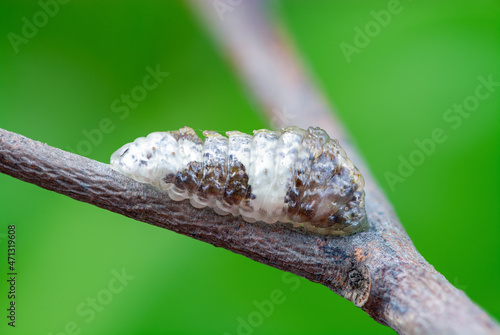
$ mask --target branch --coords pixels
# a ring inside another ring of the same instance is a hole
[[[271,91],[281,93],[284,100],[274,98],[272,94],[260,100],[272,110],[273,102],[292,101],[309,113],[304,115],[298,124],[303,126],[307,117],[311,123],[318,123],[337,138],[343,139],[343,145],[363,172],[367,181],[366,192],[366,206],[371,227],[370,231],[346,237],[328,237],[309,234],[280,225],[252,224],[231,216],[219,216],[210,209],[195,209],[187,201],[171,202],[165,194],[151,187],[136,182],[110,169],[109,165],[97,162],[0,129],[0,172],[62,194],[135,219],[177,232],[231,251],[276,268],[294,273],[312,281],[320,283],[360,307],[376,320],[391,327],[401,333],[444,333],[499,334],[500,327],[462,292],[456,289],[418,254],[386,200],[352,147],[348,145],[339,124],[330,116],[327,105],[307,78],[290,51],[261,16],[258,8],[250,1],[248,7],[241,11],[241,28],[249,28],[258,21],[260,29],[247,30],[250,39],[255,39],[253,47],[269,51],[265,58],[276,64],[283,56],[288,64],[271,73],[247,71],[255,74],[253,85],[260,87],[267,83]],[[282,77],[284,82],[297,80],[296,84],[277,87],[273,78]],[[249,57],[241,60],[240,69],[249,66]],[[227,41],[228,48],[236,47]],[[269,44],[276,43],[274,50]],[[288,68],[291,72],[283,73]]]
[[[195,209],[186,201],[178,202],[172,201],[163,193],[147,185],[136,182],[112,170],[108,165],[52,147],[0,128],[0,172],[70,197],[135,219],[177,232],[245,256],[257,261],[322,284],[362,308],[379,322],[390,326],[401,333],[455,333],[492,334],[500,332],[498,326],[462,292],[454,288],[451,284],[420,256],[402,230],[392,228],[392,224],[397,224],[397,218],[373,198],[373,189],[367,190],[371,196],[366,205],[372,230],[346,237],[317,236],[283,226],[258,223],[251,224],[231,216],[219,216],[210,209]]]

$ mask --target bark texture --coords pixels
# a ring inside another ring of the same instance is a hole
[[[322,284],[362,308],[376,320],[391,327],[400,333],[417,334],[421,333],[488,334],[500,333],[498,325],[463,293],[455,288],[418,254],[394,215],[387,207],[383,196],[372,189],[367,190],[367,210],[371,227],[369,231],[346,237],[318,236],[283,225],[272,225],[261,223],[250,224],[237,217],[218,215],[210,209],[195,209],[186,201],[179,202],[171,201],[167,195],[147,185],[136,182],[112,170],[108,165],[73,154],[4,130],[0,128],[0,172],[39,186],[129,217],[183,234],[242,255],[257,261]]]

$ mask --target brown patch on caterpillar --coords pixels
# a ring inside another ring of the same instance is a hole
[[[228,139],[213,131],[206,131],[202,133],[206,136],[203,148],[203,165],[202,169],[203,175],[194,192],[201,201],[205,202],[216,199],[223,193],[226,176],[226,159],[228,147]]]
[[[338,142],[330,139],[326,141],[323,132],[309,132],[304,141],[308,141],[309,159],[309,174],[299,170],[287,193],[286,200],[288,203],[288,216],[292,221],[307,223],[306,228],[314,227],[334,231],[341,231],[347,228],[352,222],[354,217],[359,218],[359,213],[355,213],[357,204],[359,204],[353,196],[358,187],[348,168],[340,164],[342,158],[338,156],[344,152],[339,149]],[[350,206],[344,206],[350,201]],[[344,211],[350,212],[347,216]]]
[[[188,192],[189,195],[192,195],[200,183],[202,176],[203,176],[202,165],[200,162],[193,161],[188,163],[187,168],[177,173],[171,182],[174,184],[177,189],[183,192]]]
[[[314,222],[308,223],[308,229],[315,231],[325,229],[331,233],[335,233],[339,235],[349,235],[359,231],[367,227],[368,225],[366,214],[364,207],[364,191],[357,191],[347,203],[336,212],[329,216],[325,222]]]
[[[332,170],[332,152],[324,151],[315,156],[312,162],[309,176],[303,189],[303,193],[300,199],[299,211],[297,215],[305,222],[314,222],[314,224],[323,227],[327,227],[324,222],[325,222],[332,210],[332,197],[336,197],[328,186],[328,182],[336,172],[335,168]]]
[[[215,199],[220,195],[221,195],[224,189],[225,180],[224,165],[205,165],[203,168],[203,177],[201,183],[199,183],[196,192],[197,196],[202,200]]]
[[[189,183],[189,196],[195,192],[200,199],[205,201],[218,199],[221,203],[229,208],[239,206],[243,208],[251,209],[247,202],[247,200],[256,198],[252,193],[252,189],[248,182],[249,178],[244,165],[235,159],[228,171],[222,167],[225,165],[206,166],[202,168],[200,163],[194,162],[190,162],[188,168],[183,171],[183,173],[177,175],[174,181],[178,181],[179,185],[175,184],[179,189]]]
[[[174,179],[175,175],[173,174],[169,174],[165,176],[161,179],[166,183],[172,183],[172,182]]]
[[[364,203],[364,191],[356,191],[350,201],[338,212],[336,217],[333,219],[341,224],[344,230],[348,233],[352,233],[358,231],[362,227],[368,227],[367,218]]]
[[[285,199],[285,203],[288,203],[287,211],[288,217],[292,218],[298,214],[300,203],[300,199],[304,188],[304,184],[307,178],[306,173],[302,170],[297,170],[295,177],[292,181],[291,187],[287,191]]]
[[[243,199],[248,199],[247,193],[251,194],[251,186],[249,190],[248,182],[249,178],[246,172],[244,165],[240,162],[232,157],[230,158],[234,161],[230,165],[228,172],[226,181],[224,191],[222,195],[222,199],[223,203],[229,206],[238,206]]]
[[[315,183],[310,181],[311,179],[312,168],[315,160],[322,154],[322,146],[328,139],[328,135],[322,130],[318,128],[314,128],[310,127],[307,131],[302,141],[302,146],[299,152],[296,163],[296,175],[292,182],[290,189],[286,192],[290,202],[287,209],[288,217],[295,222],[310,222],[315,215],[317,207],[316,205],[317,197],[312,191]]]

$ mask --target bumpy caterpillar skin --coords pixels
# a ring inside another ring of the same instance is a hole
[[[310,127],[307,131],[296,127],[284,128],[280,131],[256,130],[253,136],[237,131],[228,131],[225,137],[213,131],[204,131],[204,143],[191,128],[185,127],[177,131],[156,132],[125,145],[111,155],[111,168],[142,183],[147,183],[167,192],[170,198],[177,201],[189,199],[193,206],[199,208],[210,206],[219,214],[241,215],[248,222],[263,221],[270,224],[278,222],[291,223],[296,227],[301,226],[312,232],[328,235],[348,235],[368,229],[368,225],[364,205],[364,179],[335,139],[330,139],[323,129]]]

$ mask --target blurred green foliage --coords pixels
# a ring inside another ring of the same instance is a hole
[[[444,118],[446,111],[475,94],[479,76],[499,81],[499,1],[424,1],[401,1],[399,11],[378,27],[372,23],[391,1],[295,1],[271,2],[272,13],[289,29],[307,63],[341,117],[421,254],[453,283],[496,318],[500,318],[500,238],[498,208],[499,98],[498,87],[454,130]],[[8,223],[17,225],[18,305],[16,330],[6,326],[7,287],[3,278],[0,284],[1,334],[34,334],[77,334],[234,334],[241,333],[268,334],[330,334],[393,333],[389,328],[379,325],[359,309],[322,286],[307,281],[200,242],[132,220],[0,174],[0,279],[7,273],[5,236]],[[154,131],[176,129],[185,125],[198,129],[249,131],[269,127],[209,36],[184,3],[175,1],[74,1],[59,6],[58,11],[43,24],[42,6],[35,1],[0,1],[0,31],[3,36],[0,46],[0,127],[103,162],[122,144]],[[414,141],[429,138],[436,127],[444,130],[447,137],[404,181],[390,186],[386,179],[387,171],[397,173],[401,155],[405,160],[418,148]],[[127,112],[116,112],[112,103],[142,84],[150,66],[170,74],[155,88],[146,92],[147,96]],[[269,314],[258,318],[258,305],[280,291],[282,295]],[[135,278],[121,287],[112,271],[123,271]],[[343,42],[359,49],[347,58],[342,49]],[[26,21],[41,23],[36,33],[24,27]],[[369,26],[369,42],[355,36]],[[23,28],[31,37],[21,41],[11,33],[23,37]],[[241,320],[256,325],[247,330]],[[113,294],[109,285],[123,289]],[[246,10],[244,2],[233,10]]]

